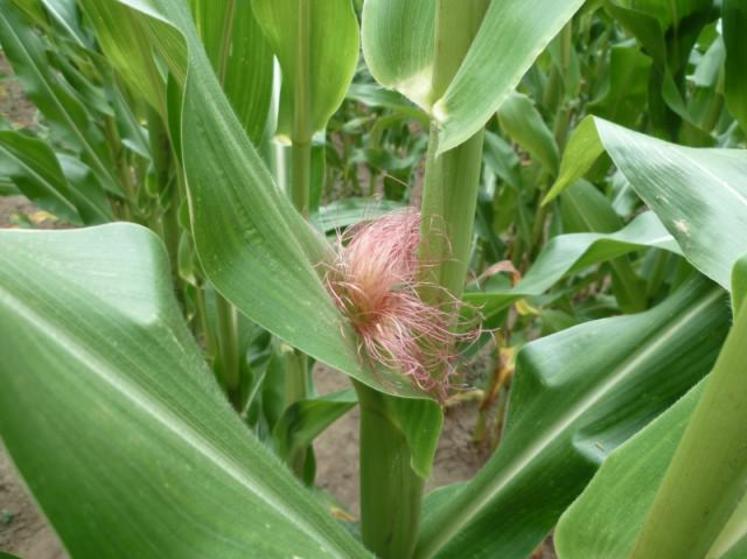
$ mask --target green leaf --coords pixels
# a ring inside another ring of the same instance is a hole
[[[469,482],[427,502],[416,557],[525,557],[544,539],[559,515],[583,488],[607,454],[672,403],[710,370],[728,327],[728,313],[724,307],[724,292],[696,277],[655,308],[645,312],[584,323],[526,345],[519,354],[505,431],[499,448],[482,470]]]
[[[705,381],[702,381],[688,392],[684,397],[626,442],[611,453],[582,494],[561,516],[554,534],[555,549],[561,559],[573,559],[581,557],[603,557],[607,559],[626,559],[630,556],[635,540],[695,407],[702,395]],[[707,555],[707,559],[740,559],[747,548],[747,498],[743,498]]]
[[[527,151],[539,162],[543,165],[548,173],[555,175],[558,169],[560,158],[558,147],[552,133],[548,128],[539,112],[530,98],[523,94],[514,92],[507,98],[499,108],[497,113],[501,126],[506,133]]]
[[[50,147],[42,140],[13,131],[0,131],[0,174],[11,178],[23,194],[46,210],[72,223],[100,223],[112,220],[111,210],[104,193],[95,183],[86,188],[86,183],[78,182],[84,187],[79,189],[71,187],[56,156]],[[76,161],[70,169],[88,169],[81,163]]]
[[[679,254],[680,250],[673,238],[664,228],[652,212],[642,214],[624,228],[612,234],[594,233],[579,233],[563,235],[552,238],[538,256],[530,269],[517,285],[509,289],[493,289],[489,287],[483,291],[467,291],[464,296],[465,301],[478,308],[486,318],[493,316],[519,298],[541,295],[561,279],[594,264],[619,257],[630,252],[648,247],[658,248]]]
[[[747,447],[744,443],[744,428],[747,423],[747,328],[747,307],[743,302],[735,317],[732,327],[674,454],[637,538],[631,558],[640,559],[699,559],[707,553],[747,492]]]
[[[747,494],[740,503],[711,548],[708,551],[707,559],[739,559],[747,556]]]
[[[744,473],[747,468],[747,456],[738,444],[745,419],[738,415],[746,408],[738,402],[744,393],[744,336],[739,329],[744,327],[745,312],[743,308],[724,345],[711,375],[642,431],[613,452],[578,499],[562,516],[555,533],[556,547],[561,558],[592,557],[626,559],[632,556],[671,557],[741,557],[747,543],[747,496],[744,490]],[[631,555],[645,520],[657,531],[653,539],[663,536],[669,546],[643,544]],[[741,259],[734,271],[734,292],[744,285],[746,259]],[[679,474],[683,475],[675,485],[668,471],[676,455],[680,461]],[[656,499],[666,510],[652,510]],[[666,476],[670,476],[668,488],[660,489]],[[692,528],[688,530],[681,523],[689,518]],[[668,495],[656,496],[668,490]]]
[[[95,0],[80,0],[80,4],[95,30],[99,45],[106,56],[107,62],[113,66],[132,94],[143,98],[162,114],[166,114],[166,98],[165,81],[156,65],[152,48],[146,37],[142,37],[141,40],[131,40],[142,32],[129,9],[117,2],[102,3]]]
[[[674,0],[666,3],[656,0],[610,0],[605,4],[607,9],[644,47],[653,60],[656,71],[651,74],[649,84],[649,116],[652,126],[660,135],[674,137],[689,131],[700,145],[712,145],[712,138],[705,131],[698,128],[683,97],[685,91],[684,75],[692,49],[703,27],[713,19],[714,12],[712,0]]]
[[[569,0],[562,2],[555,0],[505,0],[500,2],[491,2],[480,29],[458,71],[442,97],[434,103],[432,112],[440,127],[438,147],[439,154],[459,145],[476,133],[501,106],[540,53],[583,4],[585,0]]]
[[[257,146],[262,138],[267,123],[272,91],[273,71],[272,52],[254,16],[251,2],[217,2],[209,0],[190,0],[195,23],[212,65],[235,112],[250,139]]]
[[[725,73],[725,95],[728,108],[740,124],[743,131],[747,135],[747,76],[743,70],[747,65],[747,50],[744,46],[743,32],[747,25],[747,7],[743,1],[737,0],[724,0],[722,9],[723,37],[726,48]]]
[[[318,397],[296,401],[286,408],[275,425],[273,431],[273,436],[276,446],[276,451],[281,458],[286,459],[301,451],[305,451],[315,438],[335,421],[355,406],[358,401],[354,390],[348,389]]]
[[[186,6],[165,0],[154,2],[161,13],[135,0],[121,0],[132,8],[183,89],[183,104],[181,112],[181,147],[189,194],[192,231],[202,268],[217,290],[251,320],[305,353],[379,390],[420,398],[423,394],[399,373],[388,371],[374,372],[364,366],[357,353],[354,333],[333,304],[319,276],[318,265],[331,256],[329,245],[300,215],[273,182],[272,178],[230,107],[201,44]]]
[[[372,75],[381,85],[398,91],[422,108],[429,110],[433,101],[431,88],[432,84],[436,3],[429,0],[366,0],[363,6],[362,19],[362,46],[366,63]]]
[[[658,487],[695,406],[702,393],[703,386],[702,382],[693,388],[680,400],[607,457],[597,473],[581,495],[562,515],[555,531],[555,547],[560,559],[575,559],[581,557],[603,557],[607,559],[626,559],[630,556],[635,538],[651,505]]]
[[[586,107],[589,113],[607,119],[625,126],[634,126],[639,120],[648,98],[648,80],[652,65],[651,58],[640,52],[639,47],[622,44],[616,44],[610,48],[609,76],[604,88],[598,97]]]
[[[374,219],[403,207],[403,203],[387,200],[376,200],[364,198],[347,198],[336,200],[320,208],[318,212],[311,216],[311,222],[322,232],[330,232],[356,224],[362,221]]]
[[[457,73],[440,99],[434,99],[432,87],[436,4],[430,1],[367,0],[364,6],[362,24],[363,50],[367,65],[375,79],[386,87],[398,90],[433,116],[439,124],[438,153],[442,153],[462,143],[474,135],[501,106],[537,57],[553,37],[583,4],[583,0],[560,2],[548,0],[505,0],[501,2],[491,2],[478,33]]]
[[[565,191],[562,196],[561,214],[563,218],[564,231],[571,232],[596,232],[609,233],[620,229],[622,225],[622,220],[615,212],[611,203],[598,189],[591,184],[583,180],[578,180],[573,187]],[[626,312],[639,312],[646,308],[645,286],[642,280],[635,273],[628,258],[624,256],[612,260],[610,264],[613,282],[613,292],[618,301],[620,308]]]
[[[411,104],[405,97],[393,90],[385,89],[374,83],[352,83],[349,88],[346,95],[348,99],[352,99],[371,107],[384,108],[391,109],[397,113],[401,113],[427,124],[429,119],[421,110]]]
[[[47,61],[42,40],[34,31],[18,10],[14,8],[8,0],[0,0],[0,43],[23,86],[24,91],[49,121],[54,131],[66,141],[81,150],[84,161],[92,168],[104,187],[116,193],[122,191],[111,173],[114,167],[103,140],[103,136],[91,119],[85,108],[52,71]]]
[[[322,2],[310,0],[253,0],[252,5],[257,20],[281,66],[283,78],[280,113],[279,133],[290,136],[292,115],[299,103],[307,102],[310,110],[310,133],[324,129],[329,119],[341,104],[355,72],[359,49],[359,33],[357,20],[350,0],[326,0]],[[311,136],[293,140],[309,141]],[[303,95],[305,101],[297,97]]]
[[[747,249],[747,151],[734,149],[714,149],[683,147],[632,131],[594,117],[589,117],[581,123],[572,136],[561,164],[560,176],[545,199],[545,204],[588,170],[605,149],[615,164],[643,200],[659,217],[665,226],[678,242],[686,258],[699,270],[725,288],[730,289],[732,266]]]
[[[51,18],[58,23],[61,28],[80,46],[86,48],[90,48],[91,44],[91,40],[80,27],[80,15],[78,11],[76,0],[41,0],[41,2]]]
[[[156,236],[139,225],[117,224],[62,232],[0,231],[0,350],[4,357],[0,364],[0,433],[17,467],[73,557],[117,557],[123,554],[140,557],[291,557],[366,557],[366,552],[312,498],[248,431],[227,403],[185,325],[173,295],[166,253]]]

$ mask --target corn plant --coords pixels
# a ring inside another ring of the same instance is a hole
[[[72,557],[529,557],[552,532],[560,558],[738,558],[747,556],[746,328],[747,252],[747,55],[740,32],[747,23],[742,0],[364,0],[0,0],[0,44],[28,98],[42,115],[25,129],[0,118],[0,185],[5,193],[21,193],[71,227],[65,230],[0,230],[0,435],[25,482]],[[503,357],[494,376],[479,379],[482,430],[497,446],[475,477],[425,494],[447,406],[462,392],[469,356],[486,351]],[[314,438],[357,404],[360,411],[360,523],[355,527],[333,515],[327,500],[314,491]],[[349,377],[351,389],[319,397],[312,384],[316,362]]]

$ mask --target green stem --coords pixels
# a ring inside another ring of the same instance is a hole
[[[424,480],[413,471],[409,446],[390,411],[393,398],[356,383],[361,411],[360,442],[361,524],[364,544],[382,559],[412,557],[417,539]],[[451,298],[444,293],[444,288],[454,297],[461,297],[468,265],[481,163],[483,132],[478,133],[461,146],[437,156],[438,127],[434,122],[431,128],[421,213],[421,242],[418,256],[424,265],[422,275],[427,286],[420,295],[431,304],[448,304]],[[435,42],[436,50],[433,83],[434,99],[441,97],[456,72],[476,33],[488,4],[487,0],[438,0]]]
[[[730,332],[705,386],[703,394],[693,413],[651,507],[630,559],[699,559],[705,556],[743,497],[747,479],[747,447],[745,433],[747,421],[747,307],[743,302]]]
[[[290,195],[294,206],[304,217],[308,217],[309,212],[310,192],[311,166],[311,142],[299,142],[294,140],[291,149],[292,162],[291,189]]]
[[[179,189],[175,187],[172,172],[174,159],[168,132],[159,113],[154,108],[149,108],[147,114],[150,150],[152,162],[159,191],[158,200],[161,212],[158,228],[168,252],[171,265],[172,275],[178,296],[183,302],[183,292],[178,271],[178,253],[181,230],[178,221],[178,210],[180,202],[180,194]]]
[[[115,162],[118,181],[123,190],[125,197],[123,205],[123,216],[126,221],[136,221],[137,215],[136,189],[126,156],[126,151],[123,147],[113,117],[107,117],[105,120],[105,135],[109,149]]]
[[[307,219],[309,214],[311,171],[311,139],[312,135],[310,81],[311,5],[311,0],[298,0],[297,25],[296,62],[293,86],[294,99],[291,138],[291,171],[289,195],[296,210]],[[285,361],[285,407],[307,397],[308,393],[308,364],[307,355],[295,348],[293,352]],[[302,448],[288,457],[289,466],[299,478],[303,479],[305,462],[308,455],[308,448]]]
[[[229,400],[237,411],[241,413],[241,375],[239,349],[238,321],[236,308],[216,290],[215,295],[217,320],[218,324],[216,341],[217,348],[218,366],[216,370]],[[232,30],[234,21],[235,5],[235,0],[228,0],[223,23],[223,35],[217,70],[219,80],[222,87],[225,83],[232,38]],[[205,333],[209,340],[210,333],[209,326]]]
[[[424,264],[422,278],[426,287],[422,289],[422,297],[432,304],[444,304],[451,298],[444,293],[443,287],[455,298],[461,297],[468,268],[479,184],[483,139],[484,134],[482,130],[463,144],[439,156],[435,157],[438,130],[435,124],[431,127],[430,142],[426,163],[423,197],[421,204],[421,231],[420,260]]]
[[[286,407],[298,401],[306,398],[309,390],[308,383],[308,359],[305,353],[295,349],[287,353],[284,360],[285,366],[285,403]],[[288,464],[296,476],[301,479],[304,479],[305,462],[308,455],[308,447],[304,447],[298,449],[290,454],[287,459]]]
[[[291,198],[297,210],[306,217],[309,211],[311,162],[311,139],[312,135],[310,83],[311,4],[311,0],[298,0],[297,31],[297,42],[296,63],[294,81],[294,103],[292,129],[291,133],[292,149]]]
[[[237,316],[235,308],[223,297],[216,292],[216,311],[218,323],[218,341],[219,369],[222,383],[228,395],[229,399],[237,410],[240,405],[240,373]]]
[[[360,488],[363,543],[378,557],[385,559],[402,559],[411,557],[417,537],[424,481],[410,467],[411,455],[405,436],[392,419],[388,404],[389,397],[355,381],[360,408]]]
[[[458,147],[437,156],[438,127],[435,122],[431,127],[421,207],[421,232],[420,259],[424,266],[423,278],[431,287],[423,289],[422,297],[431,304],[443,304],[448,300],[443,287],[455,298],[461,298],[469,260],[481,166],[483,135],[482,130]],[[441,97],[456,73],[479,27],[489,2],[485,0],[439,0],[437,4],[434,71],[432,85],[434,100]]]

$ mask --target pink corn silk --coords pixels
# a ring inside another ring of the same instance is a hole
[[[380,218],[357,225],[338,237],[335,262],[327,268],[325,279],[327,287],[337,306],[348,318],[359,337],[358,349],[361,356],[390,369],[400,371],[422,390],[432,394],[442,400],[446,398],[449,380],[457,357],[455,347],[456,342],[474,340],[479,331],[455,334],[450,327],[454,321],[451,311],[459,307],[456,300],[451,309],[430,305],[422,300],[418,292],[425,285],[418,281],[418,254],[420,223],[420,213],[413,209],[390,213]]]

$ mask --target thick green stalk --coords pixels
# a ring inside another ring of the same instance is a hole
[[[361,385],[356,385],[361,409],[360,441],[361,523],[364,543],[381,558],[411,558],[417,538],[424,480],[412,470],[410,449],[404,436],[391,416],[389,404],[393,397],[381,394]],[[434,305],[448,302],[443,287],[456,297],[461,296],[468,264],[481,162],[483,132],[478,133],[464,144],[436,158],[438,127],[433,123],[426,166],[425,186],[421,209],[421,233],[420,258],[424,265],[423,279],[432,287],[424,289],[422,296]],[[433,82],[434,100],[442,95],[459,67],[478,28],[488,4],[487,0],[438,0],[435,36],[436,50]]]
[[[178,251],[180,232],[178,221],[178,210],[180,202],[180,193],[172,180],[172,168],[174,159],[168,132],[159,113],[154,109],[149,107],[147,113],[148,131],[151,157],[158,187],[158,203],[166,206],[162,212],[160,218],[161,223],[160,230],[161,235],[168,252],[177,293],[181,295],[178,272]]]
[[[469,260],[482,157],[483,131],[479,132],[463,144],[437,157],[437,122],[431,128],[421,209],[421,235],[420,258],[424,266],[423,279],[432,286],[423,290],[422,296],[431,303],[440,304],[447,300],[443,288],[458,299],[462,293]],[[434,100],[441,97],[456,73],[479,27],[488,4],[488,0],[439,0],[437,5],[434,72],[432,86]]]
[[[313,133],[311,115],[310,68],[311,20],[311,11],[310,0],[298,0],[297,31],[297,46],[294,82],[294,101],[291,137],[292,143],[292,159],[291,198],[297,210],[304,216],[308,216],[309,211],[311,164],[311,138]]]
[[[296,349],[287,352],[284,358],[285,372],[285,376],[284,397],[286,406],[306,398],[309,390],[308,383],[308,364],[306,354]],[[305,447],[296,450],[287,457],[287,463],[299,479],[304,479],[305,464],[308,454],[309,448]]]
[[[479,182],[483,140],[482,130],[463,144],[435,158],[437,129],[435,124],[431,126],[430,142],[427,159],[423,198],[421,204],[421,234],[420,259],[423,264],[422,278],[426,286],[422,291],[423,298],[433,304],[441,304],[450,300],[443,288],[455,298],[461,297],[468,268]]]
[[[310,193],[311,167],[311,141],[302,142],[294,140],[291,149],[292,170],[291,177],[291,190],[290,195],[295,208],[305,217],[309,216]]]
[[[404,435],[394,422],[387,402],[391,397],[376,391],[360,383],[355,382],[360,408],[360,488],[363,543],[381,559],[403,559],[411,556],[416,543],[422,497],[424,480],[415,473],[410,464],[410,450]]]
[[[299,213],[308,219],[309,213],[311,169],[311,138],[313,134],[311,116],[310,65],[311,23],[311,0],[298,0],[296,58],[293,80],[293,112],[291,136],[291,171],[289,195],[294,206]],[[307,397],[308,391],[308,357],[296,348],[290,357],[285,360],[285,405],[288,406]],[[303,478],[305,461],[308,455],[308,448],[303,448],[288,458],[289,466],[299,478]]]
[[[747,306],[744,301],[707,382],[702,397],[693,413],[638,537],[631,559],[701,559],[705,556],[743,497],[747,486],[747,437],[745,429],[747,422]]]
[[[238,330],[236,309],[220,294],[216,294],[216,311],[218,323],[218,346],[219,368],[222,383],[228,395],[229,399],[237,410],[240,405],[240,374],[239,351]]]
[[[241,376],[239,349],[238,318],[236,308],[216,290],[215,294],[217,323],[217,357],[218,365],[216,371],[231,403],[237,411],[241,411],[241,396],[240,392]],[[225,13],[223,28],[224,30],[220,52],[218,75],[221,86],[225,82],[230,45],[232,41],[232,32],[235,14],[235,0],[229,0]],[[211,334],[206,330],[206,337]]]

